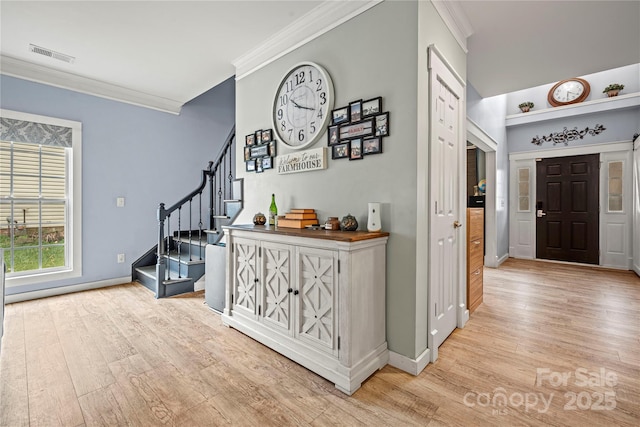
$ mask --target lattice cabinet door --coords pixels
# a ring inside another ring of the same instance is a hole
[[[291,270],[292,259],[291,246],[267,242],[263,242],[262,251],[261,308],[259,311],[261,318],[265,324],[280,330],[289,332],[291,328],[291,298],[293,290],[291,280],[292,271]]]
[[[254,316],[257,312],[257,301],[258,279],[257,275],[258,259],[258,245],[256,241],[248,240],[238,238],[233,240],[233,257],[234,263],[233,290],[233,310],[241,312],[245,314]]]
[[[338,323],[337,314],[337,271],[338,255],[336,251],[299,247],[297,260],[299,293],[298,298],[298,320],[296,328],[298,338],[332,354],[337,354],[337,327]]]

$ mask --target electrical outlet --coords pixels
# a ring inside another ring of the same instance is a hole
[[[125,261],[125,254],[118,254],[117,257],[117,262],[120,263],[124,263]]]
[[[124,207],[125,205],[125,198],[123,197],[117,197],[116,202],[116,206],[119,207]]]

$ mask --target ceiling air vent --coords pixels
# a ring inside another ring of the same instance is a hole
[[[30,52],[42,55],[62,61],[68,63],[73,63],[75,60],[75,58],[71,56],[62,53],[56,52],[50,49],[30,44],[29,47]]]

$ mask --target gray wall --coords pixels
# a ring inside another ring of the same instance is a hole
[[[383,110],[390,112],[390,136],[383,139],[383,154],[370,156],[358,161],[330,160],[328,170],[285,175],[278,175],[274,169],[260,174],[243,173],[246,199],[245,209],[235,223],[249,223],[256,212],[268,212],[271,193],[275,193],[280,214],[296,207],[315,208],[322,222],[329,216],[343,216],[350,213],[356,216],[362,229],[366,227],[368,201],[382,202],[382,228],[391,233],[387,249],[387,339],[391,350],[413,359],[426,348],[426,296],[416,290],[416,238],[417,162],[417,142],[421,127],[426,127],[427,115],[419,121],[418,111],[428,98],[426,87],[421,87],[419,73],[426,75],[426,46],[435,42],[458,69],[466,70],[465,56],[445,27],[430,3],[412,1],[394,2],[386,1],[236,82],[236,115],[239,138],[258,129],[272,128],[271,109],[273,98],[279,82],[289,68],[301,61],[314,61],[325,67],[333,79],[336,95],[336,108],[355,100],[383,96]],[[244,170],[241,151],[243,147],[238,147],[238,169]],[[326,136],[310,148],[326,146]],[[278,144],[278,154],[290,152],[283,144]]]
[[[157,242],[157,227],[156,210],[160,202],[173,203],[197,186],[209,159],[214,159],[235,121],[235,84],[232,78],[186,104],[179,116],[6,76],[0,76],[0,106],[5,109],[82,122],[82,167],[83,273],[80,278],[8,288],[8,295],[24,292],[118,278],[130,275],[130,263],[152,247]],[[116,208],[116,198],[120,196],[126,197],[126,207]],[[124,253],[127,261],[123,264],[116,263],[117,253]]]

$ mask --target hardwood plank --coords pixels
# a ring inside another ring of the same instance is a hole
[[[0,426],[29,426],[29,420],[26,353],[24,338],[23,306],[19,304],[10,304],[5,307],[5,331],[12,331],[2,338],[2,361],[0,365],[0,415]]]

